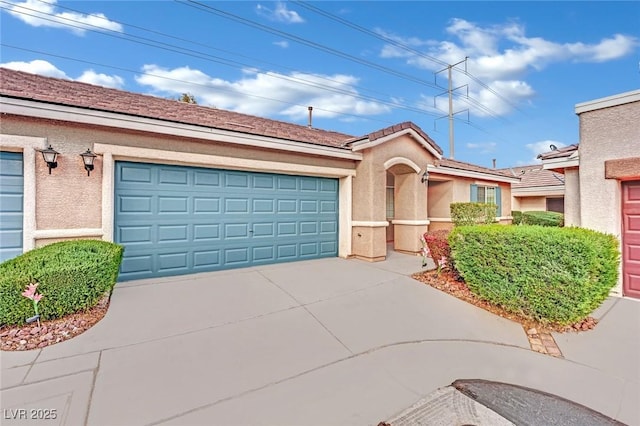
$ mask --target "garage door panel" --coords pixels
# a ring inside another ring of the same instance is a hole
[[[194,259],[194,269],[205,269],[209,270],[212,268],[217,268],[221,266],[221,261],[220,250],[215,249],[213,250],[208,250],[194,251],[193,257]]]
[[[158,179],[160,184],[175,186],[187,186],[188,182],[188,173],[186,170],[176,169],[169,169],[161,168],[158,172],[159,174]]]
[[[22,153],[6,152],[0,152],[0,262],[22,254],[23,232],[23,193],[24,189],[23,174],[23,158]]]
[[[276,188],[275,183],[275,176],[263,175],[264,176],[258,175],[254,175],[253,178],[253,189],[269,190],[273,190]]]
[[[123,165],[120,170],[121,171],[120,178],[120,183],[134,182],[138,184],[144,184],[142,183],[152,184],[152,171],[145,165]]]
[[[120,276],[122,280],[214,270],[318,257],[337,256],[338,208],[337,180],[320,178],[196,168],[180,166],[116,162],[116,240],[125,246],[125,258]]]
[[[300,257],[317,257],[319,254],[319,243],[315,242],[308,242],[306,243],[301,243],[299,247],[300,253]]]
[[[193,233],[195,241],[206,240],[220,240],[220,224],[201,224],[199,225],[194,225],[194,233]]]

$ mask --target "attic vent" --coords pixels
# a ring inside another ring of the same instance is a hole
[[[248,128],[253,129],[254,127],[255,126],[240,123],[232,122],[228,122],[230,121],[226,122],[225,123],[225,124],[234,126]]]

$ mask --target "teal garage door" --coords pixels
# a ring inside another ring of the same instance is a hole
[[[23,158],[22,153],[4,152],[0,152],[0,262],[22,254],[23,228]]]
[[[338,183],[336,179],[236,171],[167,165],[125,162],[116,162],[115,185],[115,241],[126,247],[119,280],[126,280],[201,272],[305,259],[338,256]]]

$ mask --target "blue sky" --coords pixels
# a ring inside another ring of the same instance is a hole
[[[552,145],[563,146],[578,142],[579,132],[574,104],[640,88],[640,2],[544,2],[374,1],[274,2],[252,1],[221,2],[187,1],[110,1],[0,0],[1,40],[0,66],[176,99],[182,93],[192,93],[200,104],[307,125],[307,106],[314,106],[314,127],[360,136],[403,121],[412,121],[430,135],[449,155],[447,80],[446,66],[467,59],[452,70],[455,117],[455,159],[488,166],[495,157],[499,168],[534,163],[536,155]]]

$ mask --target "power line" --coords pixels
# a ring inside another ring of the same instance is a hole
[[[240,54],[236,52],[218,48],[210,45],[187,39],[129,23],[121,21],[110,20],[104,17],[98,17],[106,21],[117,23],[124,26],[133,28],[175,40],[191,44],[238,57],[251,60],[285,70],[297,72],[298,69],[280,64]],[[386,93],[353,84],[349,86],[360,90],[388,97],[392,96]],[[65,6],[48,2],[44,0],[37,0],[40,2],[48,5],[75,12],[85,14],[85,12]],[[320,75],[314,75],[315,78],[340,85],[346,85],[337,80]],[[105,31],[101,27],[90,25],[100,29],[90,31],[97,32]],[[23,5],[18,7],[26,8]],[[91,24],[82,24],[86,26]],[[49,16],[55,16],[51,14]],[[252,65],[246,65],[252,67]]]
[[[103,34],[112,37],[121,39],[148,46],[205,60],[238,69],[255,68],[251,65],[232,60],[227,59],[176,46],[143,37],[131,35],[123,36],[118,31],[110,30],[105,34],[103,29],[97,30],[84,27],[88,27],[102,28],[89,24],[76,25],[64,23],[64,25],[74,28],[79,28]],[[438,116],[435,112],[408,106],[382,99],[356,93],[352,90],[342,89],[335,87],[330,87],[301,78],[265,72],[257,72],[271,77],[284,80],[330,92],[346,95],[355,98],[373,102],[400,109],[433,116]],[[58,18],[55,20],[27,13],[21,11],[19,13],[45,20],[60,23],[57,19],[62,19],[73,22],[78,23],[78,21],[68,18]],[[318,78],[342,85],[344,84],[335,80],[323,78],[322,76],[317,76]],[[38,12],[38,14],[53,16],[53,15],[42,12]],[[35,10],[20,6],[22,9]],[[1,0],[0,3],[8,3]],[[5,6],[1,8],[6,10]],[[243,93],[238,91],[234,93]]]
[[[20,11],[19,13],[59,24],[61,20],[77,23],[82,25],[76,25],[65,23],[63,25],[85,31],[90,31],[120,39],[168,51],[214,62],[227,66],[240,69],[253,66],[229,59],[207,54],[191,49],[166,43],[140,36],[126,34],[116,31],[36,10],[21,5],[17,5],[0,0],[0,3],[9,4],[14,7],[29,10],[39,15],[35,15]],[[373,97],[361,95],[349,90],[330,88],[307,80],[270,73],[272,77],[286,80],[336,93],[340,93],[356,98],[372,101],[408,111],[435,116],[437,114],[427,110],[406,106],[396,102],[391,102]],[[164,76],[156,75],[149,73],[142,73],[138,71],[44,52],[3,44],[4,46],[74,61],[121,70],[135,74],[141,74],[188,84],[210,88],[214,86],[185,81]],[[131,24],[124,24],[131,27],[162,36],[216,50],[224,51],[207,45]],[[304,107],[304,105],[238,91],[215,88],[219,91],[241,94],[250,97],[268,100],[290,105]],[[316,107],[315,109],[337,115],[353,117],[390,124],[391,122],[359,115],[335,111]],[[357,62],[363,63],[360,59],[324,46],[326,48],[351,58],[355,58]],[[334,83],[344,84],[321,76],[313,76]],[[66,7],[55,5],[59,7],[81,13],[85,13]],[[42,0],[38,0],[44,4],[54,5]],[[56,19],[49,19],[41,15],[47,15]],[[322,45],[306,40],[308,42],[318,46]],[[429,83],[418,79],[421,84]],[[363,61],[368,64],[378,65],[367,61]],[[256,23],[255,24],[265,28],[270,28]],[[437,87],[436,85],[428,84],[427,85]],[[278,30],[271,29],[281,34]],[[5,6],[1,8],[8,10]],[[122,24],[116,21],[109,21]],[[384,69],[389,68],[378,66]]]
[[[212,14],[235,21],[244,25],[252,27],[296,42],[313,48],[366,66],[418,84],[436,88],[436,85],[428,81],[361,58],[349,54],[315,42],[259,23],[194,0],[173,0],[178,3]]]
[[[295,4],[347,26],[361,32],[393,45],[413,54],[445,67],[449,64],[446,62],[417,50],[408,45],[373,31],[312,5],[304,1],[298,0],[290,0]],[[455,71],[460,72],[464,74],[478,84],[513,107],[519,109],[516,105],[489,86],[474,76],[466,70],[455,69]],[[496,114],[478,102],[476,106],[493,115]]]
[[[31,49],[15,46],[0,42],[0,46],[7,48],[15,49],[71,61],[122,71],[134,74],[144,75],[182,83],[187,83],[194,86],[199,86],[207,88],[214,88],[213,86],[200,83],[196,83],[155,74],[134,70],[127,68],[90,61]],[[280,103],[294,106],[307,107],[304,105],[273,98],[238,91],[215,87],[216,90],[235,94],[240,94],[251,97]],[[386,124],[393,124],[392,122],[360,115],[347,113],[314,107],[314,109],[329,113],[385,123]]]

